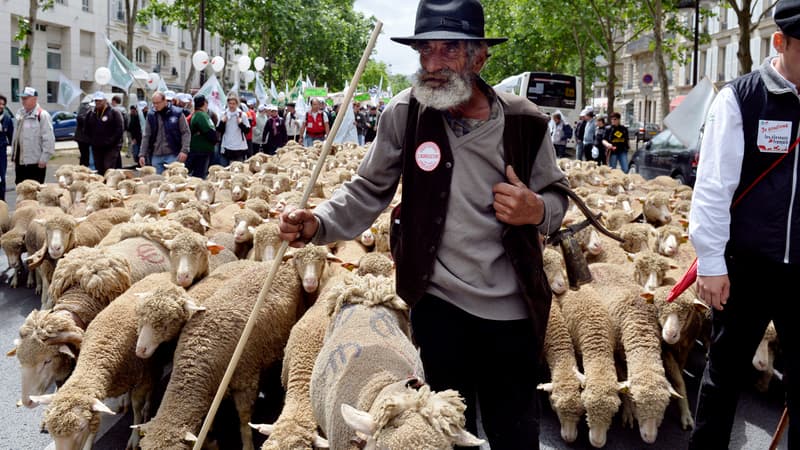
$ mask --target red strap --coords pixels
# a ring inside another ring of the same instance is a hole
[[[776,160],[762,173],[744,190],[740,194],[734,201],[731,207],[736,206],[750,190],[751,190],[770,172],[793,151],[800,141],[800,137],[798,137],[793,143],[790,147],[786,153]]]

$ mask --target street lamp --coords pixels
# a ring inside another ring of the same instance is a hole
[[[692,87],[696,86],[697,82],[699,61],[698,60],[699,38],[700,3],[700,0],[679,0],[677,7],[679,9],[687,9],[692,8],[694,11],[694,15],[693,58],[692,62],[693,68]]]

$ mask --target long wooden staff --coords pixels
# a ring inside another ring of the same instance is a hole
[[[227,390],[231,378],[237,366],[242,353],[254,327],[259,312],[271,287],[274,278],[288,246],[288,241],[283,241],[279,249],[254,306],[215,396],[192,450],[200,450],[211,426],[221,401]],[[299,208],[305,208],[309,197],[332,146],[333,140],[337,133],[345,116],[346,111],[341,111],[337,115],[323,146],[322,152],[309,181],[306,186],[300,203]],[[376,21],[375,27],[355,73],[346,92],[342,105],[347,106],[352,99],[356,88],[365,68],[374,47],[382,26],[382,21]]]
[[[778,445],[785,430],[788,425],[789,419],[788,410],[788,406],[784,408],[784,409],[777,427],[769,447],[769,450],[777,450]]]

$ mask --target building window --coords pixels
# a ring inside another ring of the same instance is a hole
[[[148,63],[150,58],[149,55],[149,51],[144,47],[138,47],[135,51],[135,62],[140,64],[144,64]]]
[[[56,3],[61,5],[65,5],[66,6],[67,4],[67,0],[56,0]]]
[[[169,56],[167,52],[163,51],[159,51],[156,56],[156,64],[161,67],[166,68],[168,64],[169,60]]]
[[[59,81],[47,81],[47,103],[57,103],[58,99]]]
[[[718,50],[717,65],[717,81],[725,81],[726,54],[726,47],[719,46]]]
[[[11,101],[14,102],[19,102],[19,79],[17,78],[12,78],[11,81]]]
[[[160,22],[160,26],[159,28],[161,33],[164,34],[169,34],[169,25],[163,22]]]
[[[13,47],[10,47],[11,51],[10,59],[11,65],[18,66],[19,64],[19,56],[18,51],[19,53],[19,47],[15,46],[11,46]]]
[[[117,0],[116,3],[116,7],[114,12],[115,20],[124,22],[125,20],[125,11],[124,9],[123,0]]]
[[[47,69],[61,69],[61,57],[60,53],[58,53],[47,51]]]
[[[126,46],[124,42],[120,41],[116,41],[112,43],[114,44],[113,45],[120,53],[125,54],[126,54]]]
[[[94,38],[94,33],[82,30],[80,30],[80,56],[93,56]]]
[[[90,6],[91,0],[82,0],[82,11],[86,12],[90,12],[91,10],[91,4]]]

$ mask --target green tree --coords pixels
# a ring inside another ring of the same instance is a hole
[[[753,63],[750,48],[750,42],[752,33],[758,26],[762,19],[771,16],[776,3],[764,8],[759,15],[755,11],[757,6],[761,6],[762,2],[751,0],[726,0],[724,3],[735,12],[739,28],[737,57],[739,64],[738,74],[743,75],[751,71]],[[720,6],[725,6],[722,2]]]
[[[33,63],[32,56],[35,40],[35,34],[34,30],[37,19],[38,12],[47,10],[53,7],[54,0],[29,0],[29,13],[27,18],[23,17],[18,20],[18,33],[14,36],[14,40],[23,43],[18,52],[19,57],[23,59],[22,86],[31,86]]]

